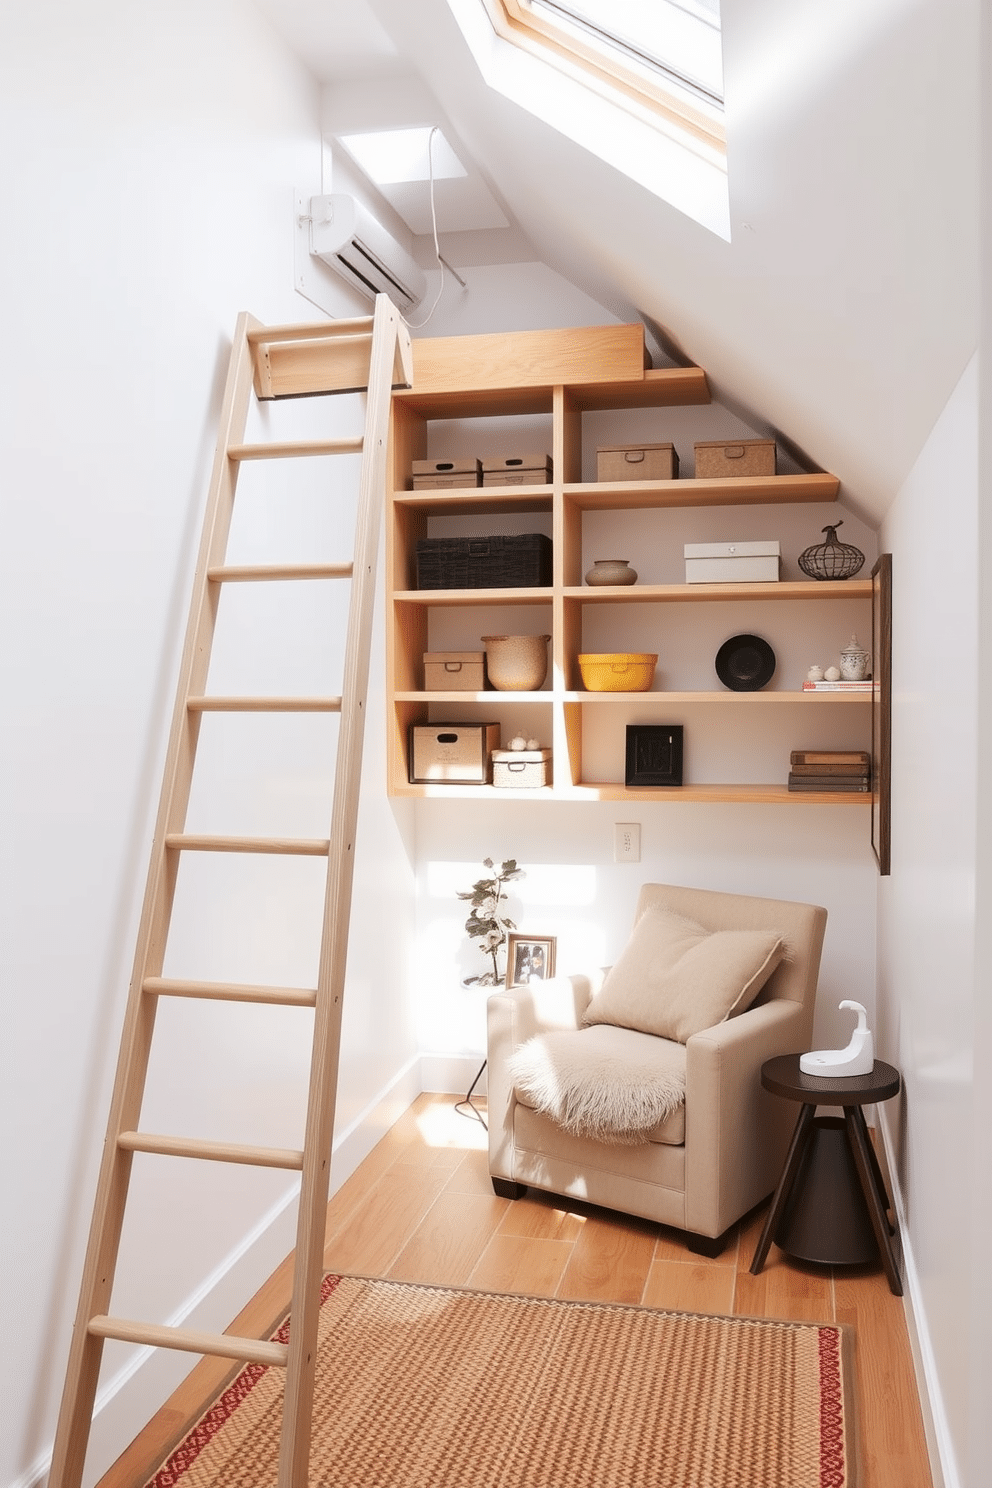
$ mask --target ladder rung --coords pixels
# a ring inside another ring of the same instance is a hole
[[[315,564],[259,565],[217,566],[209,569],[207,576],[211,582],[278,581],[319,579],[350,579],[353,575],[353,564],[349,562],[338,564]]]
[[[260,327],[247,332],[247,340],[252,345],[256,345],[281,342],[337,338],[352,339],[358,335],[370,339],[374,317],[368,316],[317,323],[310,322],[279,327]]]
[[[210,1000],[268,1004],[285,1006],[314,1007],[316,1003],[316,989],[202,981],[149,977],[142,983],[143,991],[150,994]]]
[[[187,698],[187,708],[194,712],[341,712],[341,697],[248,697],[198,696]]]
[[[288,1361],[288,1345],[224,1334],[218,1335],[145,1323],[98,1314],[89,1320],[86,1331],[92,1335],[147,1346],[162,1347],[285,1368]]]
[[[288,855],[328,856],[330,845],[329,839],[306,839],[272,838],[202,834],[171,833],[166,835],[165,844],[168,849],[215,852],[256,853]]]
[[[228,458],[235,461],[320,456],[361,453],[364,441],[361,436],[356,437],[314,441],[289,441],[231,445],[227,451]]]
[[[124,1150],[160,1155],[226,1162],[253,1166],[278,1168],[301,1171],[303,1164],[302,1150],[269,1148],[245,1144],[220,1143],[202,1139],[129,1131],[124,1131],[118,1136],[117,1145]]]

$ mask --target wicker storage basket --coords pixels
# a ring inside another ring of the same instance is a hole
[[[541,533],[501,536],[427,538],[418,540],[416,545],[417,589],[466,589],[548,587],[552,581],[552,540]]]
[[[651,687],[658,658],[657,654],[641,653],[608,653],[604,654],[580,654],[578,658],[583,684],[587,690],[596,692],[625,691],[646,691]]]

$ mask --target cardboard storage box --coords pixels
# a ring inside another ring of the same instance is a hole
[[[411,783],[444,783],[485,784],[492,780],[492,752],[500,745],[500,723],[455,723],[412,724],[409,730],[409,779]]]
[[[528,534],[418,539],[416,543],[417,589],[462,589],[548,587],[552,581],[552,541],[544,534]]]
[[[685,544],[684,551],[687,583],[748,582],[778,581],[780,577],[780,545],[778,541],[752,541],[693,544]]]
[[[526,788],[546,786],[549,782],[547,777],[548,765],[551,755],[551,749],[527,750],[498,750],[493,750],[493,786],[503,788]]]
[[[482,691],[485,685],[485,652],[446,652],[424,653],[425,691],[449,690]]]
[[[532,452],[514,456],[482,459],[482,486],[549,484],[552,477],[552,464],[550,455]]]
[[[661,480],[678,478],[679,470],[678,456],[672,443],[661,443],[636,446],[617,446],[599,447],[597,451],[597,481]]]
[[[767,476],[776,474],[776,445],[774,440],[747,440],[735,442],[703,442],[695,444],[696,478],[728,478],[754,476]]]
[[[461,456],[443,460],[413,460],[413,489],[461,488],[481,485],[481,463],[478,458]]]

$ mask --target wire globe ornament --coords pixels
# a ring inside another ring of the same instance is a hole
[[[811,546],[802,552],[798,559],[799,566],[804,573],[815,580],[845,580],[857,574],[865,562],[865,555],[856,546],[837,540],[837,528],[844,523],[840,522],[826,526],[821,530],[827,534],[825,541]]]

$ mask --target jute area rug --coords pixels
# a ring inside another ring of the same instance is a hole
[[[312,1488],[853,1488],[851,1376],[843,1329],[832,1326],[669,1313],[640,1307],[567,1302],[331,1275],[324,1279],[310,1477]],[[207,1412],[148,1485],[152,1488],[273,1488],[276,1476],[284,1372],[250,1364]],[[275,1336],[286,1340],[288,1321]]]

